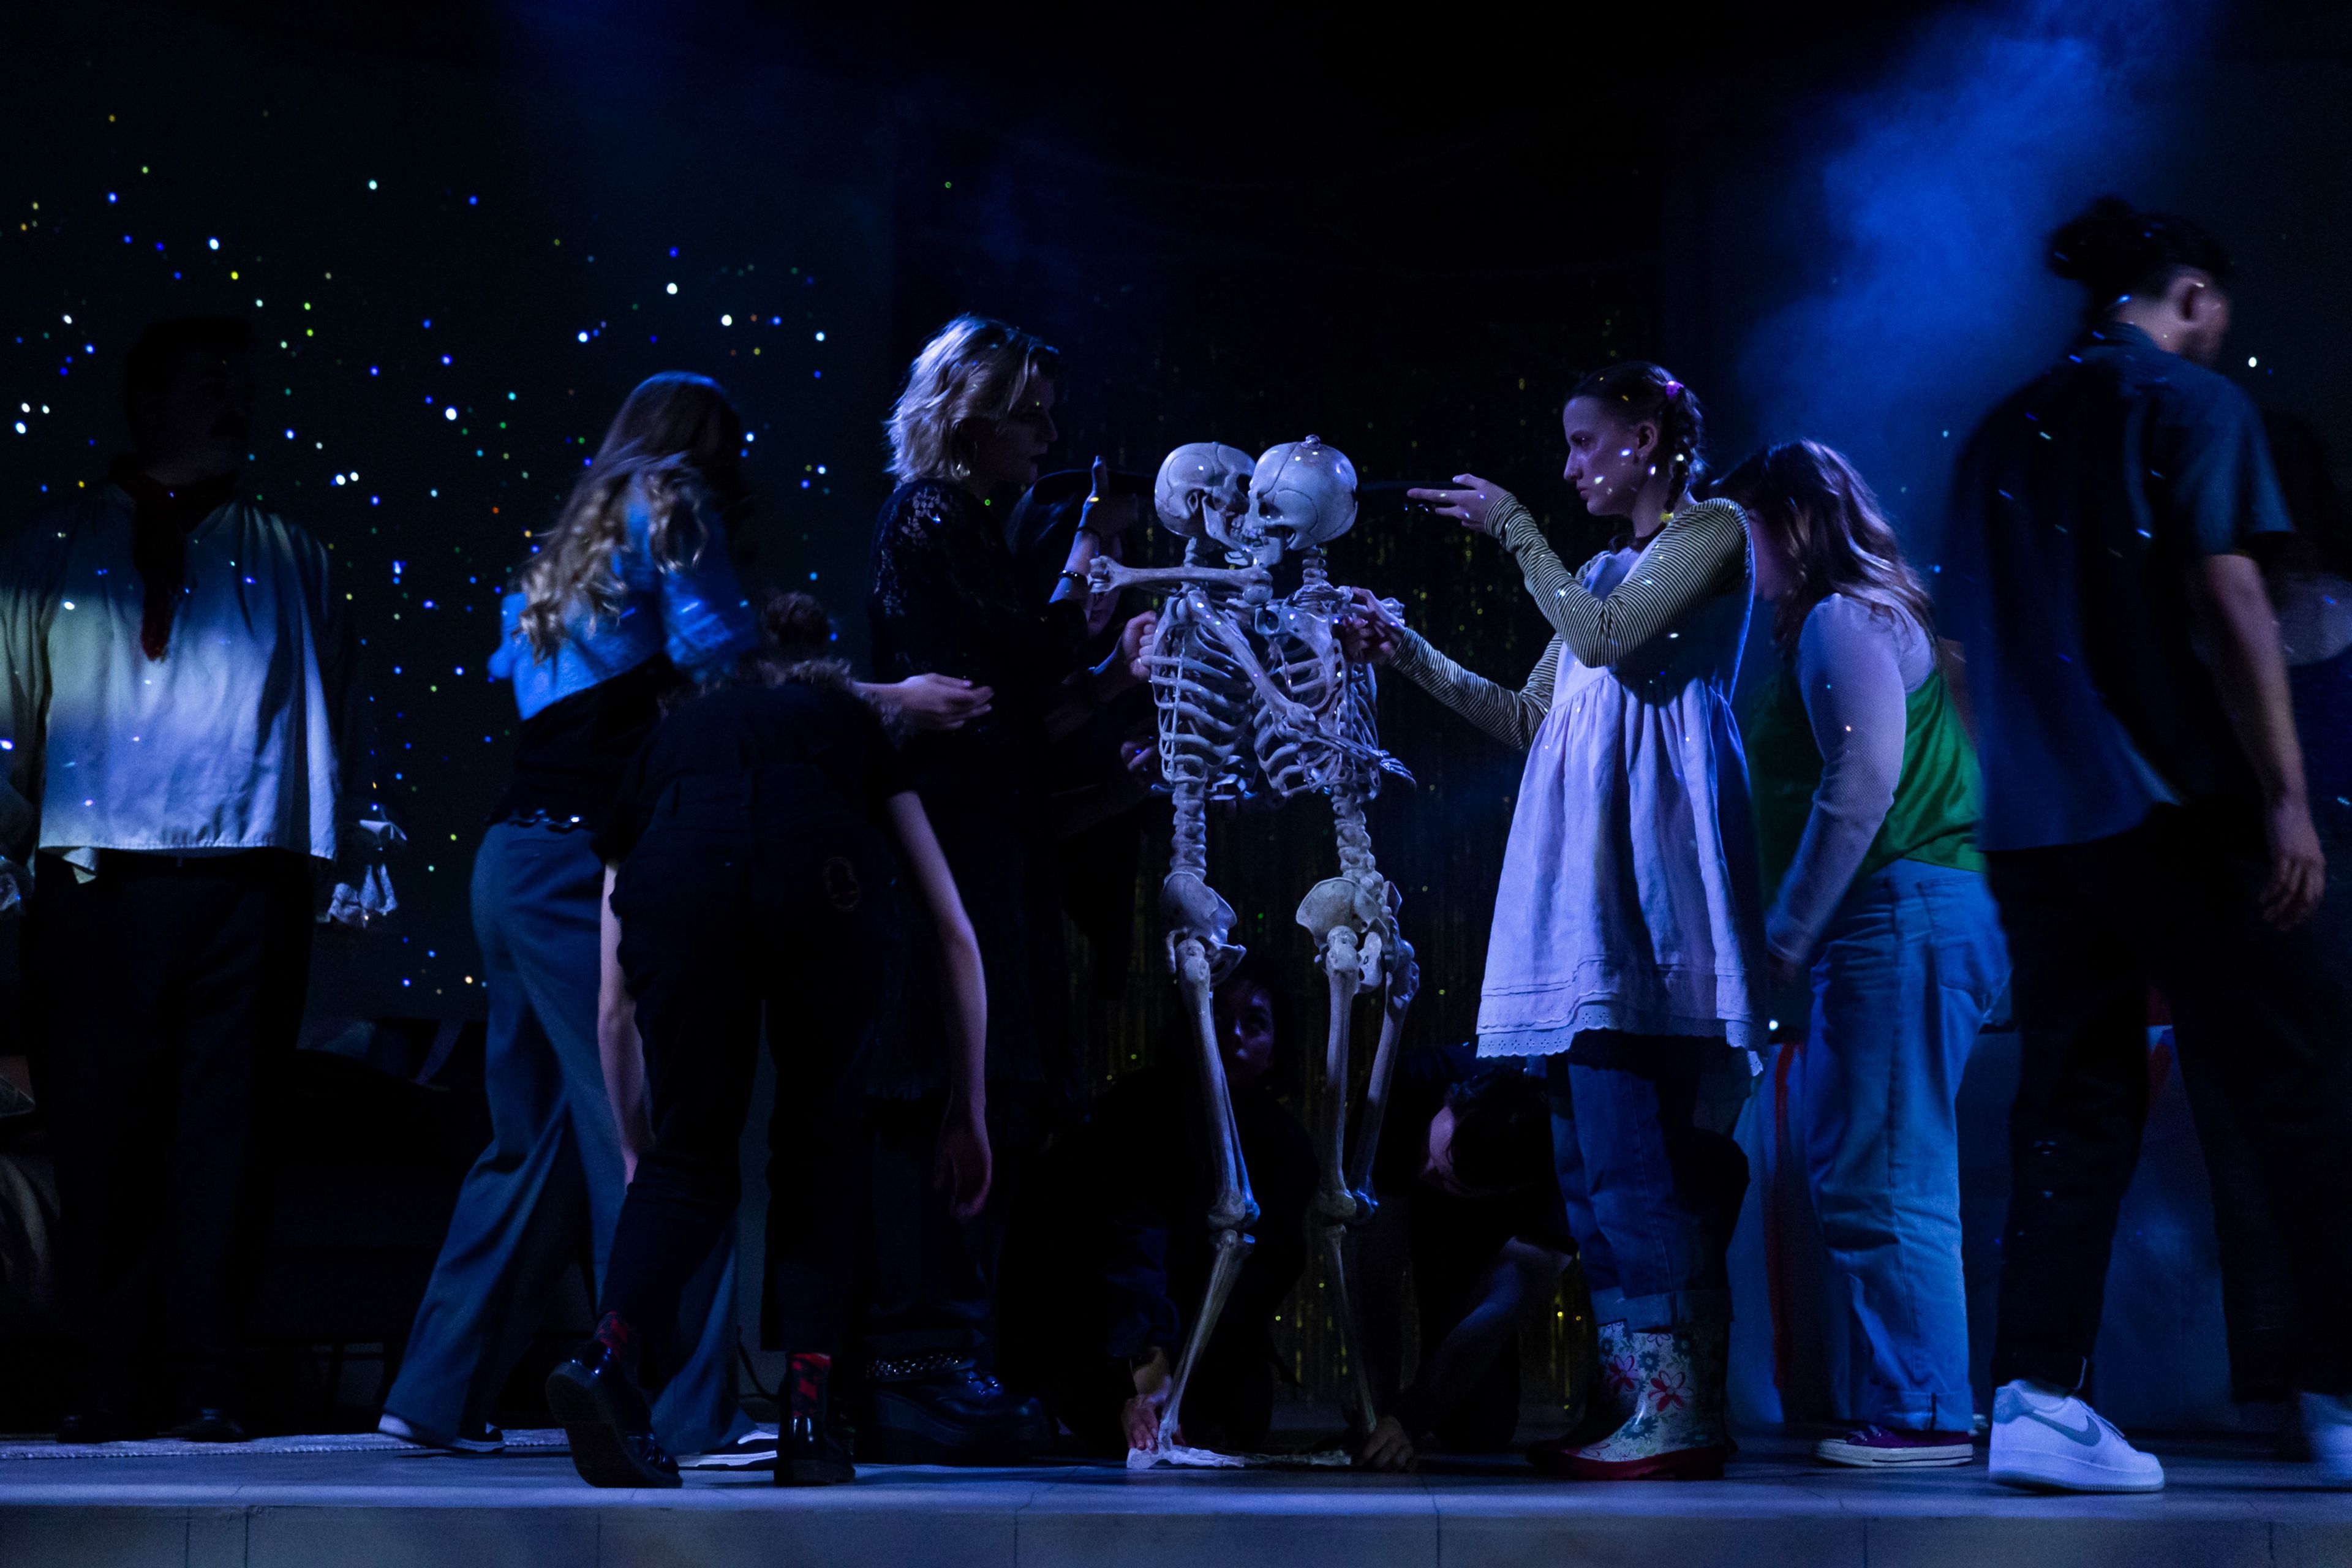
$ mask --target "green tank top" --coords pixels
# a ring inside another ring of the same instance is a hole
[[[1857,876],[1867,876],[1901,858],[1981,873],[1985,865],[1974,840],[1979,814],[1978,761],[1940,670],[1908,696],[1903,765],[1891,807]],[[1776,896],[1801,845],[1823,767],[1794,672],[1784,666],[1760,691],[1742,729],[1751,775],[1751,796],[1768,901]]]

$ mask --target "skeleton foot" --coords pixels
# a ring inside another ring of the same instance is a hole
[[[1202,1308],[1192,1326],[1160,1424],[1156,1453],[1164,1456],[1183,1448],[1173,1439],[1181,1426],[1181,1404],[1192,1374],[1209,1341],[1254,1240],[1240,1228],[1224,1228],[1217,1232],[1212,1273]],[[1137,1468],[1131,1450],[1129,1468]]]

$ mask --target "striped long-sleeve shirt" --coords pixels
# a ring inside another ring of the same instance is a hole
[[[1495,507],[1487,525],[1519,563],[1528,591],[1556,632],[1525,684],[1516,691],[1465,668],[1409,630],[1400,642],[1394,668],[1484,731],[1515,747],[1528,747],[1549,708],[1561,647],[1587,667],[1611,666],[1669,631],[1693,606],[1744,584],[1746,561],[1745,518],[1736,504],[1720,500],[1697,503],[1672,516],[1617,587],[1605,597],[1591,595],[1552,552],[1526,507],[1507,495]]]

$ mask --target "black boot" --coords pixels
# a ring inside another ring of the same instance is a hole
[[[775,1475],[777,1486],[835,1485],[856,1479],[850,1452],[829,1424],[827,1393],[833,1357],[818,1353],[793,1353],[788,1358],[787,1401],[781,1429]]]
[[[1003,1465],[1019,1463],[1045,1450],[1054,1431],[1042,1405],[1035,1398],[1016,1398],[993,1377],[978,1371],[968,1353],[945,1352],[874,1362],[868,1370],[871,1418],[859,1424],[859,1456],[877,1462],[957,1465]]]
[[[554,1368],[545,1387],[550,1410],[565,1430],[572,1460],[581,1478],[593,1486],[613,1488],[675,1488],[682,1485],[677,1467],[653,1436],[647,1404],[635,1379],[635,1331],[617,1313],[606,1313],[593,1336],[572,1359]]]

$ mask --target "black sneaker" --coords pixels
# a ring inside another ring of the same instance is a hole
[[[560,1364],[550,1374],[545,1389],[550,1410],[563,1427],[576,1471],[592,1486],[609,1488],[677,1488],[682,1485],[677,1466],[663,1450],[652,1433],[648,1408],[625,1363],[623,1348],[601,1337],[583,1346],[576,1358]]]
[[[939,1352],[913,1357],[874,1361],[867,1369],[866,1400],[871,1418],[858,1424],[858,1457],[883,1464],[1015,1465],[1042,1452],[1052,1441],[1052,1425],[1040,1401],[1014,1396],[993,1377],[978,1371],[968,1354]]]

